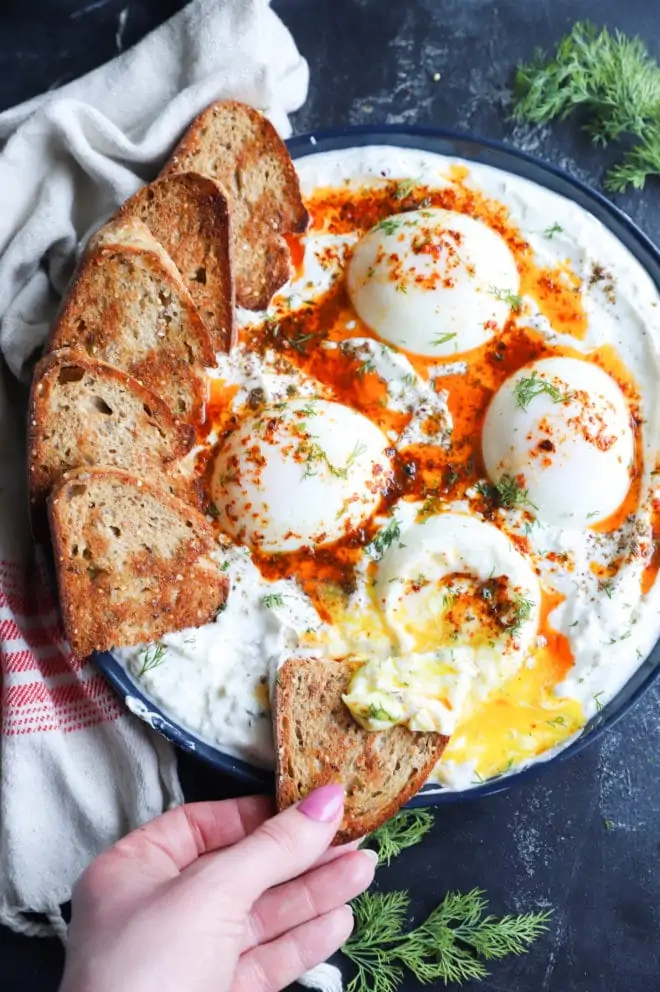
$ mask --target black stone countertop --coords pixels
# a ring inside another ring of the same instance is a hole
[[[447,889],[483,887],[497,914],[552,906],[555,912],[550,931],[525,957],[494,963],[490,980],[465,987],[486,992],[651,992],[660,989],[660,688],[655,689],[598,744],[570,761],[553,766],[533,784],[488,799],[441,808],[429,840],[379,872],[378,885],[410,888],[417,919],[440,900]],[[295,131],[349,123],[422,123],[457,128],[505,141],[552,162],[597,187],[610,155],[593,149],[574,123],[540,130],[511,126],[506,111],[512,67],[536,45],[549,46],[583,17],[640,35],[660,58],[660,32],[656,5],[646,0],[464,0],[275,0],[274,5],[291,28],[311,67],[310,99],[294,119]],[[5,0],[0,9],[0,109],[73,78],[113,56],[183,5],[181,0]],[[53,992],[57,986],[62,954],[56,941],[31,941],[0,930],[0,985],[5,992]],[[660,183],[651,183],[646,190],[616,200],[656,242],[660,241]],[[182,774],[189,798],[221,797],[237,787],[188,758],[182,759]]]

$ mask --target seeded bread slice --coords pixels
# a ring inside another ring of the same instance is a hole
[[[71,472],[53,493],[48,504],[64,627],[74,655],[81,659],[93,652],[145,642],[153,642],[168,632],[201,625],[211,620],[227,601],[228,581],[210,555],[216,544],[213,529],[199,512],[180,500],[126,472],[106,467]]]
[[[234,290],[232,273],[230,215],[227,196],[219,184],[212,179],[193,172],[188,172],[159,179],[142,188],[124,204],[119,214],[120,218],[137,217],[145,223],[153,235],[163,246],[180,272],[198,311],[208,330],[216,351],[228,352],[234,344]]]
[[[413,733],[406,728],[398,726],[383,732],[367,732],[352,717],[341,696],[346,694],[356,665],[325,660],[289,659],[279,670],[276,682],[274,706],[277,759],[277,805],[280,810],[303,798],[307,793],[320,786],[335,782],[343,783],[346,791],[344,818],[333,843],[346,843],[372,831],[396,813],[400,807],[420,790],[442,753],[448,738],[436,733]]]
[[[122,468],[167,487],[184,498],[194,499],[195,489],[191,471],[183,473],[178,462],[190,451],[194,441],[194,428],[177,420],[160,397],[117,368],[64,348],[47,356],[36,366],[30,398],[28,456],[30,497],[33,505],[39,505],[66,471],[83,466],[102,465]]]
[[[290,254],[282,235],[289,233],[301,233],[306,229],[309,217],[302,200],[298,178],[286,146],[270,122],[253,108],[233,101],[221,101],[211,105],[193,122],[164,168],[162,175],[193,170],[218,180],[230,196],[234,236],[234,268],[237,301],[240,306],[255,310],[265,310],[274,294],[290,277]]]
[[[69,347],[120,368],[160,395],[175,415],[191,421],[198,415],[206,398],[203,368],[215,365],[215,356],[209,335],[173,262],[145,225],[139,219],[128,218],[105,225],[90,243],[50,336],[49,351]]]

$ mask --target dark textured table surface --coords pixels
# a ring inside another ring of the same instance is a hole
[[[553,907],[551,930],[525,957],[494,964],[491,979],[472,987],[487,992],[653,992],[660,989],[660,686],[597,744],[569,762],[554,766],[534,784],[484,800],[441,809],[428,841],[379,873],[379,886],[410,888],[417,917],[436,903],[448,888],[486,888],[495,913]],[[506,119],[512,67],[536,45],[549,45],[583,17],[642,36],[656,56],[660,56],[660,32],[656,3],[644,0],[406,0],[275,0],[274,5],[291,28],[312,69],[309,101],[293,120],[297,131],[350,122],[424,123],[450,127],[505,141],[563,167],[594,186],[599,183],[609,156],[592,149],[575,124],[539,129],[515,127]],[[0,6],[0,109],[76,77],[130,45],[184,4],[177,0],[5,0]],[[0,986],[4,992],[53,992],[58,984],[62,954],[56,941],[33,942],[0,930]],[[660,243],[660,182],[641,193],[616,199],[655,241]],[[189,798],[211,798],[231,794],[234,785],[186,757],[181,771]]]

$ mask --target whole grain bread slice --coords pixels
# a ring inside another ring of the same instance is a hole
[[[320,786],[335,782],[343,784],[346,792],[344,818],[333,843],[346,843],[372,831],[390,817],[422,787],[442,753],[448,738],[436,733],[414,733],[400,726],[381,732],[367,732],[352,717],[341,697],[347,692],[356,664],[314,659],[289,659],[279,670],[276,681],[274,708],[277,763],[277,805],[280,810],[303,798],[307,793]]]
[[[228,581],[210,555],[216,544],[213,530],[201,514],[182,501],[131,474],[116,469],[96,468],[71,472],[49,498],[49,513],[61,607],[66,633],[75,656],[82,659],[92,652],[154,641],[167,632],[201,625],[213,619],[227,599]]]
[[[173,416],[164,400],[119,369],[67,348],[47,355],[36,367],[30,395],[28,441],[29,488],[33,506],[40,505],[65,472],[74,468],[96,465],[114,466],[161,484],[186,499],[197,501],[192,469],[183,472],[180,461],[190,450],[194,442],[194,429]]]
[[[234,270],[237,302],[240,306],[255,310],[265,310],[274,294],[290,277],[290,253],[282,235],[301,232],[306,229],[309,217],[301,196],[298,178],[286,146],[271,123],[253,108],[234,101],[220,101],[211,105],[198,116],[184,136],[161,174],[165,175],[193,170],[218,180],[230,196],[234,239]]]
[[[215,356],[209,335],[174,263],[143,222],[134,218],[125,218],[104,226],[91,241],[78,269],[50,336],[49,351],[69,347],[124,370],[161,396],[174,414],[188,420],[194,420],[202,409],[207,393],[202,369],[215,365]]]
[[[119,218],[137,217],[145,223],[153,235],[163,246],[180,272],[217,351],[228,352],[234,344],[234,288],[232,271],[231,222],[227,197],[221,186],[211,178],[190,171],[165,177],[143,187],[122,206]]]

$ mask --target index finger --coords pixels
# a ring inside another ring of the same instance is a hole
[[[218,801],[200,802],[183,805],[160,816],[129,834],[115,845],[106,855],[117,853],[140,862],[143,867],[155,860],[163,867],[163,859],[168,860],[177,872],[183,871],[204,855],[234,844],[250,834],[274,812],[272,802],[266,797],[259,796]]]

